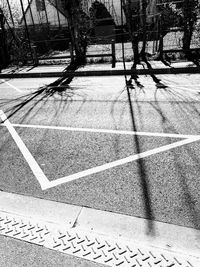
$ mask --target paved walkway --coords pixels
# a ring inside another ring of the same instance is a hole
[[[4,192],[0,192],[0,266],[14,266],[18,267],[25,266],[46,266],[50,267],[65,266],[99,266],[103,265],[112,266],[117,266],[154,267],[152,266],[167,267],[177,266],[186,267],[200,267],[200,231],[190,228],[154,221],[149,221],[141,218],[97,210],[84,207],[65,204],[58,202]],[[42,72],[49,71],[49,67],[44,67],[40,66],[35,69],[27,69],[20,70],[21,73]],[[95,65],[88,65],[84,69],[90,71]],[[52,66],[51,71],[54,72],[58,71],[58,67]],[[98,70],[105,69],[105,63],[102,66],[98,65]],[[153,67],[160,67],[157,62],[152,62]],[[117,64],[117,69],[121,69],[123,64]],[[63,65],[59,70],[63,71]],[[6,182],[9,177],[6,175]],[[180,67],[175,64],[174,67]],[[83,198],[80,198],[83,203]]]
[[[0,192],[0,234],[4,236],[2,242],[6,243],[8,247],[13,246],[18,250],[18,245],[22,255],[25,250],[20,247],[26,245],[30,248],[30,244],[35,244],[38,251],[41,249],[45,251],[43,257],[45,257],[45,253],[49,254],[48,259],[56,253],[56,257],[68,255],[68,260],[75,264],[69,266],[76,266],[75,261],[79,261],[78,266],[90,266],[89,263],[111,266],[177,266],[200,267],[200,231],[193,229],[134,217],[77,206],[25,196],[4,192]],[[5,262],[9,262],[9,258],[5,258],[6,253],[1,245],[0,250],[0,259],[4,258]],[[4,237],[16,238],[11,240]],[[17,242],[15,239],[22,240]],[[45,266],[40,264],[36,266]]]
[[[2,73],[0,73],[0,79],[23,78],[35,78],[60,77],[63,75],[63,71],[67,65],[53,65],[49,66],[39,65],[35,67],[31,66],[25,66],[21,68],[10,68],[2,70]],[[134,71],[139,75],[156,74],[167,74],[200,73],[200,68],[196,66],[193,62],[175,62],[168,66],[160,61],[150,61],[150,67],[143,62],[136,67],[138,68]],[[73,75],[78,77],[101,76],[120,76],[125,74],[130,75],[134,72],[131,70],[132,62],[125,62],[125,70],[122,62],[118,62],[115,68],[112,68],[111,64],[88,64],[83,67],[78,69]]]

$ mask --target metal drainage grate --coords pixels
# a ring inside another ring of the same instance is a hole
[[[28,220],[26,218],[22,217],[16,217],[10,216],[6,214],[0,213],[0,234],[6,236],[12,237],[15,238],[40,245],[44,245],[44,244],[46,240],[46,236],[50,234],[50,233],[46,225]]]
[[[130,267],[200,267],[200,260],[190,256],[188,257],[178,254],[155,248],[139,247],[133,242],[127,242],[121,239],[113,240],[104,236],[92,233],[83,232],[75,228],[64,230],[58,225],[56,227],[42,222],[38,222],[31,219],[8,214],[0,212],[0,234],[6,236],[19,239],[55,250],[64,253],[82,258],[109,266]]]

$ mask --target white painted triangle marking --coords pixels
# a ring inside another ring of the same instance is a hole
[[[194,138],[190,138],[186,139],[170,144],[153,149],[137,154],[118,160],[108,163],[80,172],[61,178],[55,180],[50,182],[49,183],[46,188],[46,189],[54,187],[60,185],[64,183],[70,182],[84,177],[87,176],[115,167],[128,163],[135,161],[142,158],[148,157],[148,156],[163,152],[169,150],[173,148],[179,147],[193,142],[200,140],[200,137],[195,137],[197,138],[192,137]]]
[[[13,127],[32,128],[44,129],[55,130],[62,130],[69,131],[82,132],[101,133],[115,134],[120,135],[132,135],[151,136],[160,137],[179,138],[188,138],[199,137],[199,135],[187,135],[170,133],[166,133],[148,132],[142,132],[126,130],[117,130],[107,129],[83,128],[76,128],[72,127],[54,126],[38,125],[22,124],[13,124],[12,123]]]
[[[56,186],[76,180],[87,176],[107,170],[115,167],[135,161],[139,159],[143,158],[163,152],[178,147],[200,140],[200,135],[184,135],[161,133],[152,133],[140,132],[122,131],[112,130],[98,129],[78,128],[60,127],[52,126],[30,125],[11,124],[4,113],[0,110],[0,116],[11,135],[18,146],[21,152],[26,160],[39,183],[40,183],[42,190],[48,189]],[[59,178],[53,181],[49,181],[38,164],[29,151],[13,127],[20,127],[35,128],[60,130],[75,131],[103,133],[118,134],[124,134],[153,136],[162,137],[169,137],[180,138],[184,140],[175,142],[171,144],[166,145],[143,152],[126,157],[125,158],[108,163],[76,173],[65,177]]]
[[[14,89],[18,92],[23,93],[21,92],[24,92],[15,86],[6,81],[7,80],[1,79],[3,83],[4,82],[5,83],[9,86]]]
[[[7,128],[18,147],[28,164],[36,178],[40,184],[42,189],[44,190],[49,182],[49,181],[36,161],[18,134],[12,125],[7,118],[4,112],[0,110],[0,116],[4,124]]]

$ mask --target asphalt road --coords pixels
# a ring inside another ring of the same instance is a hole
[[[4,236],[0,236],[0,251],[4,251],[0,255],[0,259],[1,267],[17,267],[21,266],[28,267],[28,266],[35,267],[41,266],[46,267],[61,267],[65,266],[76,267],[101,267],[106,266],[99,264],[62,253],[56,251],[50,250],[41,246],[37,246],[29,243],[14,239],[9,238]]]
[[[0,85],[0,108],[8,118],[7,125],[1,126],[0,151],[0,190],[62,202],[131,215],[200,229],[200,163],[200,126],[199,122],[200,108],[200,74],[193,75],[164,75],[159,77],[166,88],[157,88],[151,77],[140,77],[138,85],[134,84],[131,94],[133,114],[130,113],[130,105],[124,85],[124,77],[104,77],[76,78],[65,91],[58,93],[48,93],[34,94],[39,87],[49,83],[54,79],[21,79],[2,81]],[[141,159],[136,161],[135,154],[141,154]],[[134,135],[129,132],[134,130],[140,133]],[[23,143],[28,150],[24,150]],[[29,154],[33,157],[30,161]],[[42,171],[40,176],[37,171]]]

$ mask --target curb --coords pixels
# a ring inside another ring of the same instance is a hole
[[[104,211],[73,205],[47,200],[37,198],[28,196],[24,196],[12,193],[0,192],[0,213],[4,213],[8,216],[15,216],[41,222],[52,225],[53,227],[79,230],[97,235],[103,236],[114,239],[121,239],[134,242],[139,246],[150,247],[166,250],[171,253],[177,253],[199,258],[200,252],[200,246],[199,242],[200,234],[200,230],[161,222],[154,221],[150,221],[146,219]]]
[[[164,68],[148,69],[126,70],[115,70],[93,71],[87,71],[65,72],[48,72],[38,73],[34,72],[30,73],[10,73],[12,74],[4,73],[0,73],[0,79],[11,78],[37,78],[62,77],[66,77],[66,78],[71,76],[78,77],[82,77],[103,76],[115,76],[130,75],[134,74],[139,75],[150,75],[155,74],[153,75],[172,74],[191,74],[200,73],[200,67],[182,67],[180,68]]]

